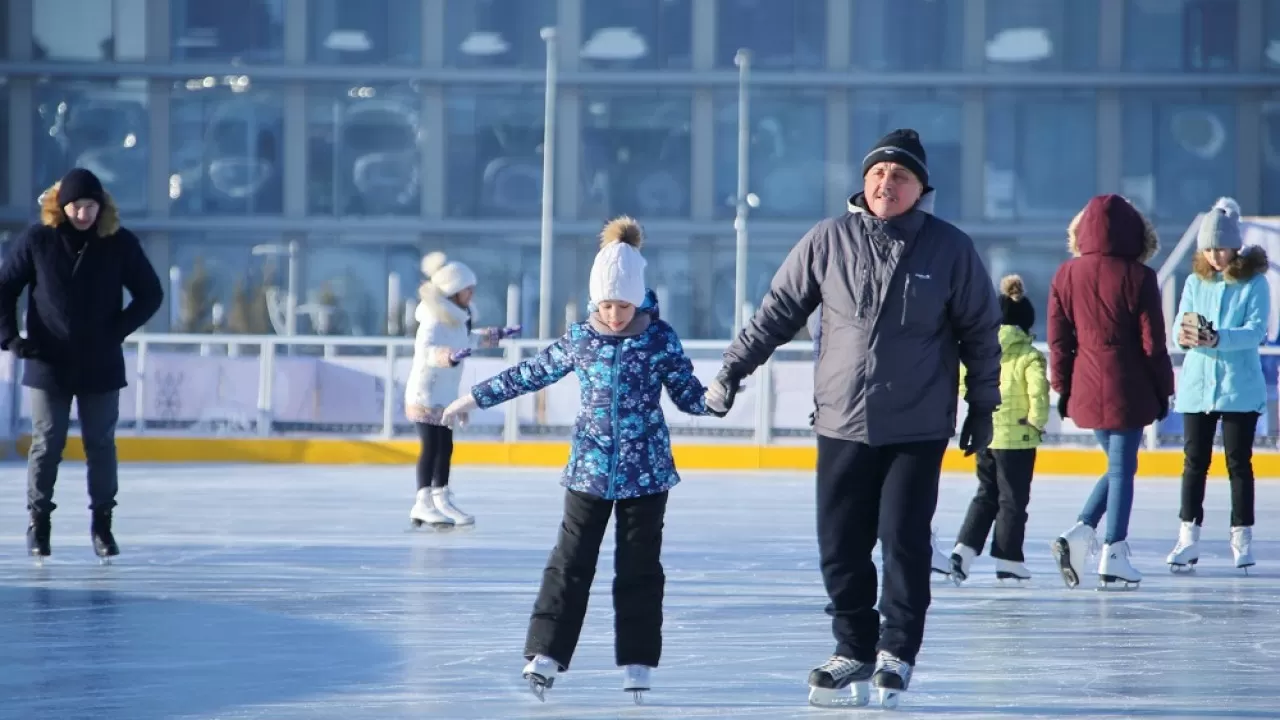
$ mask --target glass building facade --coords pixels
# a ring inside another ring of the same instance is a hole
[[[208,306],[223,303],[228,331],[268,331],[262,286],[280,281],[281,257],[252,253],[254,245],[296,246],[299,299],[334,312],[302,315],[298,331],[380,335],[394,329],[401,311],[388,309],[388,274],[397,273],[411,296],[422,254],[437,249],[476,268],[481,322],[505,319],[509,285],[521,288],[523,321],[536,325],[546,48],[539,29],[555,25],[559,39],[555,161],[554,317],[559,331],[567,304],[583,305],[596,234],[606,218],[627,212],[641,218],[648,230],[649,283],[667,292],[666,316],[686,338],[726,338],[732,324],[738,97],[734,54],[751,49],[749,186],[760,202],[750,213],[749,298],[758,299],[785,253],[816,220],[841,211],[847,195],[860,188],[860,159],[880,134],[904,125],[920,130],[938,195],[937,212],[975,237],[993,274],[1020,272],[1040,305],[1065,250],[1065,225],[1089,196],[1105,191],[1126,194],[1158,223],[1167,248],[1220,195],[1236,196],[1247,214],[1280,214],[1280,0],[4,0],[0,22],[0,237],[34,219],[38,193],[74,164],[90,167],[104,179],[165,280],[190,299],[187,312],[155,318],[152,330],[208,330]]]

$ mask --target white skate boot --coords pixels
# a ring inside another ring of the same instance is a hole
[[[974,548],[958,543],[953,550],[949,559],[950,567],[950,577],[957,586],[968,579],[971,563],[977,557],[977,552]]]
[[[829,707],[864,706],[868,704],[870,698],[868,682],[874,670],[874,665],[838,655],[833,655],[826,662],[812,670],[807,680],[810,688],[809,703],[817,707]]]
[[[636,704],[642,704],[642,694],[650,689],[650,674],[651,670],[650,666],[632,664],[624,667],[624,674],[623,691],[632,693]]]
[[[952,571],[950,559],[938,549],[938,539],[935,531],[931,535],[931,546],[932,550],[931,567],[933,572],[942,575],[950,576]]]
[[[417,490],[416,500],[410,512],[411,524],[416,528],[426,525],[434,529],[451,529],[455,524],[453,520],[439,511],[432,500],[430,487]]]
[[[908,690],[913,666],[886,651],[879,651],[875,669],[871,682],[877,691],[881,708],[892,709],[898,706],[900,695]]]
[[[528,681],[530,689],[539,700],[545,702],[545,692],[552,687],[559,670],[558,662],[544,655],[537,655],[523,668],[523,678]]]
[[[457,508],[453,501],[453,495],[451,489],[447,487],[432,488],[431,493],[433,503],[436,510],[449,519],[457,526],[467,526],[474,525],[475,518]]]
[[[1174,548],[1168,556],[1166,561],[1173,573],[1193,571],[1199,557],[1199,543],[1201,527],[1192,522],[1184,522],[1180,524],[1178,540]]]
[[[1026,563],[996,558],[996,575],[999,582],[1003,584],[1007,581],[1011,581],[1018,585],[1026,584],[1031,578],[1031,574],[1025,564]]]
[[[1136,589],[1142,579],[1142,575],[1129,561],[1130,550],[1127,541],[1120,541],[1104,546],[1098,568],[1100,582],[1098,590],[1123,589]]]
[[[1051,546],[1053,555],[1066,585],[1070,589],[1078,587],[1090,557],[1096,552],[1097,544],[1095,529],[1081,522],[1077,522],[1073,527],[1053,542]]]
[[[1248,574],[1247,568],[1254,566],[1255,562],[1251,551],[1252,527],[1232,527],[1231,532],[1231,547],[1233,552],[1236,568],[1243,569]]]

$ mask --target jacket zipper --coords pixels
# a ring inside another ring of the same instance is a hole
[[[907,305],[909,294],[911,274],[909,273],[905,273],[903,296],[901,319],[901,325],[904,326],[907,318]]]
[[[611,398],[611,426],[614,436],[609,479],[606,499],[612,500],[616,498],[616,493],[615,489],[617,468],[620,457],[621,441],[621,432],[618,421],[618,387],[623,367],[622,362],[623,350],[626,341],[624,340],[618,344],[615,359]]]

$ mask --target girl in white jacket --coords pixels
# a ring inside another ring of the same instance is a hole
[[[435,252],[424,257],[421,268],[427,280],[419,288],[420,301],[414,315],[418,323],[412,365],[406,386],[405,405],[407,418],[416,423],[421,441],[421,449],[417,467],[417,496],[409,516],[415,526],[428,525],[435,528],[474,524],[474,517],[459,510],[453,503],[449,482],[453,443],[453,429],[442,419],[443,409],[458,395],[462,363],[475,349],[496,347],[499,341],[518,334],[521,326],[472,330],[472,312],[470,305],[477,280],[473,271],[462,262],[449,262],[443,253]]]

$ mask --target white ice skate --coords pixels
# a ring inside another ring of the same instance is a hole
[[[1085,568],[1091,556],[1096,552],[1097,544],[1095,529],[1081,522],[1077,522],[1074,526],[1051,544],[1051,549],[1057,565],[1066,585],[1070,589],[1077,587],[1085,573]]]
[[[624,667],[623,691],[632,693],[636,704],[642,704],[642,694],[650,689],[650,674],[651,670],[650,666],[632,664]]]
[[[898,706],[900,695],[908,691],[913,666],[886,651],[880,651],[878,655],[875,669],[871,682],[877,691],[881,708],[892,709]]]
[[[1234,557],[1236,568],[1245,570],[1248,575],[1248,568],[1254,566],[1255,562],[1251,551],[1252,527],[1232,527],[1231,532],[1231,546]]]
[[[454,527],[455,522],[436,508],[432,498],[430,488],[422,488],[417,491],[416,500],[410,512],[411,523],[415,529],[425,525],[437,530],[448,529]]]
[[[467,526],[474,525],[475,521],[474,516],[467,514],[456,507],[453,502],[453,495],[451,489],[447,487],[432,488],[431,493],[433,503],[436,510],[449,519],[457,526]]]
[[[952,571],[950,558],[943,553],[938,548],[938,539],[935,531],[931,535],[931,546],[932,552],[931,567],[933,572],[941,575],[950,576]]]
[[[1199,557],[1199,543],[1201,528],[1196,523],[1183,521],[1180,525],[1178,540],[1166,561],[1173,573],[1193,571]]]
[[[949,559],[950,567],[950,577],[957,586],[968,579],[970,566],[977,555],[977,550],[968,546],[957,543]]]
[[[833,655],[825,662],[811,671],[808,682],[810,688],[809,703],[817,707],[858,707],[867,705],[870,699],[869,684],[874,668],[873,663],[865,663],[839,655]]]
[[[559,670],[558,662],[544,655],[537,655],[523,668],[523,678],[528,681],[530,689],[539,700],[545,702],[545,692],[552,687]]]
[[[1007,582],[1011,582],[1017,585],[1022,585],[1028,583],[1031,578],[1031,573],[1025,564],[1026,563],[996,558],[996,575],[997,579],[1002,585]]]
[[[1124,589],[1126,590],[1137,589],[1142,579],[1142,575],[1129,561],[1130,550],[1127,541],[1119,541],[1104,546],[1099,563],[1098,572],[1100,582],[1098,590]]]

